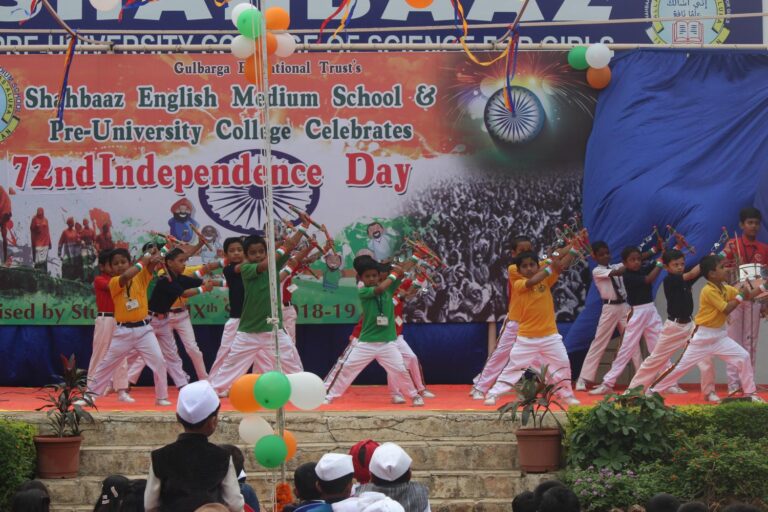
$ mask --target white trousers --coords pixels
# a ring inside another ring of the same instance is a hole
[[[527,369],[533,365],[541,366],[548,365],[549,379],[558,382],[562,381],[557,392],[558,395],[567,398],[573,397],[570,363],[561,334],[553,334],[548,336],[536,338],[527,338],[519,335],[510,355],[510,363],[504,370],[488,393],[488,396],[498,396],[510,391],[523,375]]]
[[[405,395],[411,398],[417,397],[418,393],[411,380],[400,352],[393,342],[365,342],[361,340],[349,350],[345,359],[336,377],[327,391],[327,397],[333,399],[342,396],[360,372],[375,359],[386,371],[388,378],[392,380],[397,389],[401,390]]]
[[[181,388],[189,383],[189,375],[183,370],[183,363],[178,352],[176,341],[168,318],[161,319],[156,317],[152,317],[151,325],[159,344],[166,363],[166,367],[169,375],[177,388]],[[145,365],[144,361],[136,354],[129,361],[128,377],[131,382],[136,383],[140,377]]]
[[[699,326],[680,361],[668,375],[652,388],[652,391],[663,392],[678,381],[688,370],[702,361],[717,357],[723,360],[737,369],[742,388],[745,394],[753,394],[756,390],[753,372],[749,355],[746,350],[728,336],[725,327],[716,329]]]
[[[212,379],[213,377],[220,369],[230,351],[232,345],[236,336],[240,322],[240,318],[229,318],[224,326],[220,345],[214,362],[209,373],[209,379]]]
[[[644,337],[648,351],[653,352],[660,335],[662,326],[661,320],[654,304],[650,303],[632,307],[630,315],[618,353],[610,369],[603,379],[603,384],[610,387],[614,386],[618,378],[626,366],[635,354],[639,353],[641,337]]]
[[[504,326],[496,347],[487,360],[480,374],[473,380],[474,388],[485,394],[494,384],[510,362],[510,355],[512,348],[517,340],[519,325],[518,321],[507,321]]]
[[[401,334],[393,343],[401,353],[403,360],[412,382],[419,393],[423,392],[426,388],[420,363],[417,356]],[[402,392],[395,385],[394,381],[388,373],[387,378],[388,388],[391,395],[402,395]]]
[[[649,357],[645,359],[635,374],[629,386],[630,389],[638,386],[642,386],[647,389],[651,386],[663,369],[668,369],[670,365],[670,359],[677,350],[685,348],[692,335],[694,324],[690,322],[684,325],[667,319],[664,324],[659,340]],[[705,359],[698,364],[701,376],[701,392],[705,395],[715,391],[715,375],[714,366],[711,359]]]
[[[95,320],[92,353],[87,374],[90,381],[98,365],[107,353],[116,325],[114,317],[98,316]],[[124,360],[115,370],[112,376],[112,388],[118,390],[125,390],[129,389],[127,370],[127,364]]]
[[[137,352],[152,370],[154,374],[155,395],[158,400],[168,398],[167,387],[166,364],[158,342],[150,324],[141,327],[131,328],[117,326],[114,332],[106,354],[95,370],[91,390],[96,395],[102,395],[107,388],[114,372],[120,365],[124,363],[127,356]]]
[[[359,338],[352,338],[347,346],[325,378],[324,382],[326,390],[330,388],[334,383],[339,374],[341,369],[348,358],[350,353],[359,342]]]
[[[760,314],[760,304],[750,301],[746,301],[741,304],[728,316],[727,327],[728,336],[747,351],[750,356],[753,374],[756,368],[757,352],[757,348],[759,340]],[[728,385],[729,391],[734,391],[740,387],[742,383],[738,376],[738,369],[732,365],[727,366]]]
[[[291,305],[292,306],[282,306],[282,313],[283,327],[288,333],[291,338],[295,343],[296,337],[297,311],[295,307]]]
[[[237,332],[229,352],[219,370],[209,380],[213,388],[219,393],[227,391],[235,380],[246,372],[253,365],[258,374],[276,369],[275,348],[272,332],[251,333]],[[278,332],[278,344],[281,365],[283,373],[289,374],[302,372],[303,368],[293,343],[286,331],[281,328]]]
[[[621,336],[625,333],[629,308],[628,304],[603,304],[600,317],[594,338],[590,345],[588,352],[582,366],[579,378],[589,382],[595,382],[598,369],[603,357],[604,353],[613,337],[614,332],[617,328]],[[635,369],[639,368],[642,361],[641,354],[636,352],[632,357],[632,361]]]

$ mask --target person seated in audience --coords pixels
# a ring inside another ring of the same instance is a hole
[[[117,512],[121,510],[121,505],[124,498],[129,489],[131,481],[127,478],[121,475],[111,475],[102,481],[100,496],[94,507],[94,512]]]
[[[320,495],[320,499],[327,505],[333,505],[344,501],[350,498],[352,489],[354,470],[351,456],[347,454],[328,453],[322,456],[316,465],[315,472],[318,479],[316,485]],[[330,507],[314,507],[314,511],[330,510]]]
[[[308,512],[324,504],[317,486],[318,478],[316,472],[316,462],[310,462],[298,466],[294,472],[294,494],[298,502],[287,505],[283,508],[283,512]]]
[[[512,512],[536,512],[535,497],[534,493],[530,491],[526,491],[519,494],[513,499],[512,504]]]
[[[11,500],[11,512],[48,512],[50,508],[50,498],[48,492],[36,487],[17,491],[13,496]]]
[[[553,487],[548,490],[543,494],[537,512],[580,512],[581,508],[579,500],[575,493],[567,487],[561,485]]]
[[[230,444],[219,445],[226,450],[231,455],[240,488],[241,493],[247,506],[250,507],[250,511],[245,512],[260,512],[260,506],[257,495],[254,489],[246,482],[247,476],[244,470],[244,466],[245,462],[243,452],[237,447]]]
[[[361,485],[371,482],[371,475],[369,469],[369,464],[374,452],[380,444],[368,438],[357,443],[350,449],[349,453],[352,457],[354,469],[354,477],[357,483],[353,488],[353,494],[356,494],[357,488]]]
[[[667,493],[658,493],[648,500],[645,506],[646,512],[677,512],[680,505],[679,499]]]
[[[400,446],[394,443],[385,443],[377,447],[370,461],[369,468],[371,475],[371,483],[361,485],[357,493],[358,497],[367,492],[378,492],[388,496],[402,505],[406,512],[428,512],[430,509],[428,488],[422,484],[411,481],[412,473],[411,469],[412,459]]]
[[[134,479],[136,480],[131,480],[126,494],[122,501],[120,512],[145,512],[144,503],[144,497],[147,483],[147,479]]]
[[[708,506],[701,502],[690,502],[683,504],[678,508],[677,512],[708,512],[709,510]]]
[[[559,481],[555,480],[548,480],[540,483],[533,491],[534,495],[534,501],[535,509],[537,510],[540,504],[543,497],[544,493],[550,489],[557,487],[565,487],[563,483]]]

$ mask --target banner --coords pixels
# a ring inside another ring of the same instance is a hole
[[[563,52],[520,53],[512,89],[514,115],[505,107],[504,62],[492,68],[478,68],[459,53],[298,55],[274,64],[270,90],[271,126],[268,133],[256,116],[266,97],[245,81],[236,60],[226,55],[77,55],[72,66],[62,122],[56,118],[60,56],[6,56],[0,71],[4,102],[0,109],[12,112],[0,135],[0,220],[4,219],[8,267],[0,269],[0,324],[88,324],[96,314],[91,287],[97,251],[114,246],[127,247],[136,256],[153,231],[168,233],[184,241],[194,242],[193,224],[215,242],[189,263],[195,265],[221,256],[224,238],[262,232],[265,224],[263,141],[267,136],[272,144],[272,166],[268,173],[274,187],[276,219],[297,222],[294,205],[327,226],[339,254],[314,263],[311,272],[296,276],[293,300],[302,323],[354,323],[360,315],[352,259],[362,253],[389,260],[399,252],[406,236],[421,236],[447,263],[426,290],[407,303],[407,322],[473,322],[500,319],[506,312],[506,269],[510,262],[510,240],[519,233],[533,237],[542,250],[556,240],[555,227],[571,220],[580,209],[580,184],[585,144],[591,126],[596,94],[586,86],[584,73],[570,70]],[[572,321],[583,303],[589,279],[583,263],[566,272],[555,294],[559,321]],[[192,316],[197,323],[224,323],[228,309],[226,289],[191,300]]]
[[[725,15],[763,12],[762,0],[599,0],[531,0],[523,17],[524,22],[541,22],[583,20],[585,24],[566,26],[522,26],[521,42],[576,43],[604,42],[669,44],[674,43],[763,43],[763,23],[761,17],[721,20],[683,21],[605,25],[600,22],[619,19]],[[92,35],[95,39],[127,44],[201,44],[228,43],[234,35],[212,32],[233,29],[230,20],[232,8],[245,0],[232,0],[220,8],[214,0],[164,0],[124,10],[120,20],[120,8],[109,12],[97,12],[87,0],[51,0],[61,18],[76,29],[107,30],[161,30],[170,32],[149,34],[127,34],[113,33]],[[374,27],[413,27],[413,31],[356,33],[349,32],[331,41],[357,43],[454,43],[460,35],[451,0],[435,0],[430,7],[423,9],[412,8],[403,0],[358,0],[348,23],[349,28]],[[8,0],[0,3],[0,44],[66,44],[66,35],[48,32],[59,28],[39,2],[32,8],[33,0]],[[280,6],[290,11],[292,30],[317,30],[323,20],[335,11],[340,2],[336,0],[272,0],[267,6]],[[463,0],[462,4],[469,23],[512,23],[523,2],[505,2],[498,0]],[[505,32],[505,28],[472,29],[468,42],[492,42]],[[318,41],[317,32],[297,35],[301,42],[313,43]],[[442,25],[445,29],[425,31],[416,27]],[[174,31],[199,30],[197,34],[172,33]],[[23,33],[12,33],[2,30],[23,28]]]

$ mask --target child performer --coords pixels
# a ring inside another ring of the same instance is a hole
[[[677,382],[693,366],[714,356],[724,360],[728,364],[735,367],[745,396],[756,402],[764,402],[757,394],[749,353],[727,335],[725,324],[728,316],[748,298],[748,294],[726,284],[727,275],[723,261],[717,256],[711,255],[703,258],[700,263],[701,274],[708,280],[700,294],[700,307],[695,319],[696,327],[692,338],[681,359],[672,371],[652,387],[650,391],[662,393]],[[755,293],[760,293],[768,289],[764,284]]]
[[[618,377],[632,357],[639,349],[641,337],[645,338],[648,350],[652,352],[660,336],[662,324],[654,303],[652,285],[663,267],[662,262],[657,260],[654,265],[642,267],[642,253],[635,247],[626,247],[622,252],[622,261],[625,268],[623,279],[630,311],[623,339],[615,359],[610,369],[603,379],[603,383],[588,393],[595,395],[599,395],[611,393]]]
[[[87,375],[92,378],[98,365],[106,355],[115,328],[114,305],[109,289],[109,282],[113,276],[110,262],[111,250],[101,252],[98,256],[98,262],[100,274],[95,277],[93,284],[98,312],[95,322],[93,341],[93,349]],[[112,381],[112,388],[118,390],[118,400],[130,403],[135,401],[128,393],[129,386],[127,372],[127,364],[124,362],[116,368]]]
[[[576,391],[585,391],[588,383],[593,383],[604,353],[613,336],[614,331],[618,328],[620,334],[624,334],[629,308],[626,303],[626,291],[621,277],[625,270],[623,264],[610,264],[611,256],[608,244],[604,241],[597,241],[592,244],[592,253],[597,265],[592,271],[594,284],[600,295],[603,304],[596,332],[585,359],[576,386]],[[635,369],[639,368],[641,363],[640,353],[635,353],[632,358]]]
[[[554,302],[551,289],[557,281],[562,267],[568,265],[577,253],[572,249],[560,260],[540,269],[538,257],[534,252],[524,252],[518,255],[516,262],[518,271],[522,277],[513,284],[512,296],[517,303],[520,311],[518,336],[510,354],[510,363],[504,370],[486,396],[485,405],[496,405],[497,397],[511,390],[531,364],[539,362],[552,368],[552,378],[562,383],[557,392],[569,406],[581,403],[574,397],[571,385],[571,375],[570,364],[562,338],[557,329]]]
[[[209,380],[213,378],[219,370],[230,350],[238,329],[242,312],[244,293],[244,287],[241,275],[234,269],[244,261],[244,251],[243,240],[238,237],[226,238],[223,245],[228,264],[223,269],[223,274],[226,280],[229,298],[229,318],[225,324],[218,353],[209,373]]]
[[[412,400],[413,406],[423,406],[424,402],[412,382],[400,352],[394,343],[397,339],[393,299],[394,290],[401,284],[399,270],[393,270],[383,281],[379,283],[379,264],[367,255],[354,259],[354,267],[363,285],[359,292],[363,314],[363,322],[359,342],[349,350],[346,360],[327,391],[326,404],[342,395],[361,371],[373,360],[378,361],[393,381],[396,388],[406,393]],[[413,259],[403,264],[402,271],[407,271],[416,264]]]
[[[739,226],[743,233],[742,237],[730,240],[726,246],[725,252],[730,265],[735,265],[737,272],[739,264],[757,264],[763,266],[768,264],[768,245],[760,242],[756,238],[761,226],[762,216],[758,208],[748,207],[740,211],[740,221]],[[755,371],[761,314],[761,304],[751,301],[744,301],[728,318],[728,336],[741,346],[749,353],[753,372]],[[731,365],[727,369],[729,393],[735,393],[741,386],[737,368]],[[737,281],[742,280],[745,276],[738,274]]]
[[[698,265],[689,271],[685,272],[685,255],[679,250],[673,249],[663,253],[662,260],[668,273],[663,282],[664,291],[667,304],[667,318],[658,342],[649,357],[645,359],[635,374],[630,384],[629,389],[639,386],[649,388],[669,361],[674,352],[685,347],[693,331],[692,317],[694,306],[691,288],[700,276],[700,269]],[[714,368],[710,358],[699,363],[701,374],[701,389],[707,401],[716,402],[720,401],[714,390]],[[677,393],[685,393],[676,383],[666,391]]]
[[[154,373],[156,404],[163,406],[172,405],[167,399],[167,368],[159,344],[149,323],[148,310],[147,288],[153,276],[152,269],[162,260],[159,255],[152,256],[146,255],[132,266],[130,260],[130,253],[124,249],[116,249],[111,253],[110,262],[114,274],[109,283],[109,289],[114,303],[116,327],[106,355],[97,367],[94,373],[90,390],[96,396],[103,395],[113,377],[114,372],[124,361],[128,354],[137,351]]]

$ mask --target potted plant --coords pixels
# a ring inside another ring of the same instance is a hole
[[[62,380],[58,383],[45,386],[48,391],[47,396],[41,399],[46,403],[35,410],[47,410],[47,416],[53,435],[41,435],[34,438],[37,454],[37,473],[40,478],[71,478],[77,476],[79,469],[79,452],[82,439],[81,421],[92,423],[94,419],[80,404],[95,408],[91,392],[87,392],[87,380],[86,371],[77,368],[74,354],[68,358],[60,355],[63,366]]]
[[[529,376],[523,378],[514,387],[517,394],[517,399],[498,408],[501,418],[509,412],[512,421],[516,421],[519,411],[522,427],[526,427],[532,419],[533,424],[532,428],[519,428],[516,433],[520,466],[523,471],[537,473],[558,470],[561,464],[561,450],[562,426],[550,408],[556,404],[560,409],[565,410],[556,400],[556,394],[564,382],[549,382],[548,366],[544,365],[540,371],[529,370]],[[545,428],[543,422],[548,413],[554,420],[558,428]]]

